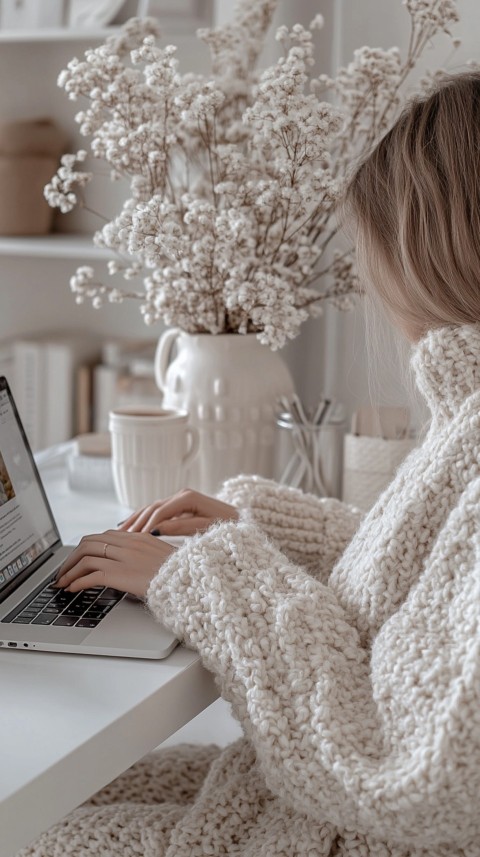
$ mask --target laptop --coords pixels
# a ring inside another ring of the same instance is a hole
[[[156,621],[142,602],[115,589],[99,587],[72,594],[52,587],[59,568],[74,547],[63,545],[9,386],[5,377],[0,377],[0,648],[154,659],[162,659],[169,655],[178,642],[174,635]]]

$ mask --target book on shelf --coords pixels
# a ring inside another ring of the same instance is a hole
[[[39,335],[29,335],[15,339],[0,341],[0,375],[5,375],[11,386],[20,415],[32,448],[36,451],[86,433],[108,431],[108,415],[111,408],[131,405],[146,406],[161,406],[162,397],[154,379],[154,358],[157,341],[120,338],[103,341],[99,338],[76,331],[70,332],[52,332]]]
[[[35,336],[27,336],[13,342],[13,369],[11,373],[10,383],[25,430],[34,451],[68,440],[76,433],[78,420],[78,402],[77,395],[78,371],[81,364],[99,358],[101,350],[100,339],[78,332],[54,332]]]
[[[15,341],[13,348],[13,372],[9,381],[21,420],[32,450],[36,451],[42,448],[43,434],[43,428],[40,415],[43,411],[42,398],[44,394],[44,374],[41,356],[41,346],[32,340]]]
[[[75,423],[75,435],[81,435],[87,434],[92,431],[94,419],[93,378],[95,369],[98,364],[98,359],[94,359],[80,364],[76,371],[75,400],[75,412],[76,418]]]

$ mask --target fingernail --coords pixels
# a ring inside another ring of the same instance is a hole
[[[153,536],[160,536],[161,534],[160,530],[158,529],[154,529],[150,531],[150,534]]]

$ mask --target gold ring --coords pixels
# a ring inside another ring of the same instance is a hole
[[[103,549],[103,558],[107,558],[106,553],[107,555],[107,551],[108,545],[109,544],[105,543]]]

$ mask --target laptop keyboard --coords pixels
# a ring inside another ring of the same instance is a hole
[[[109,587],[88,589],[75,594],[52,586],[53,578],[41,590],[26,599],[1,621],[7,623],[66,626],[75,626],[81,628],[95,628],[118,602],[124,597],[124,593]]]

